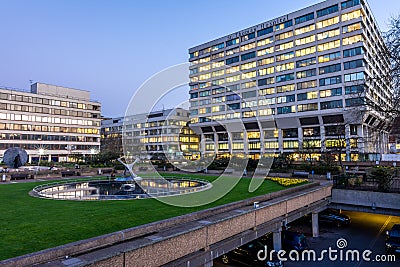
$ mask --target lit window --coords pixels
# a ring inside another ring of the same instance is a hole
[[[257,56],[261,56],[270,54],[274,52],[274,47],[271,47],[267,48],[257,51]]]
[[[257,112],[259,112],[259,116],[265,116],[274,115],[275,111],[274,113],[275,110],[271,108],[267,108],[269,109],[262,109]]]
[[[226,81],[227,83],[239,81],[240,79],[240,75],[236,75],[234,76],[226,77]]]
[[[315,42],[315,35],[310,35],[312,36],[308,36],[300,39],[296,39],[295,42],[296,46],[304,45],[312,42]]]
[[[210,70],[211,69],[211,65],[209,64],[199,67],[199,71],[201,72]]]
[[[342,22],[343,22],[354,19],[358,18],[362,16],[362,14],[361,10],[357,10],[344,14],[342,14]]]
[[[248,79],[253,78],[257,76],[257,71],[250,71],[252,72],[243,73],[242,75],[242,79]]]
[[[220,70],[212,72],[212,77],[217,77],[223,75],[224,75],[225,71],[226,70],[221,69],[223,70]]]
[[[353,24],[342,27],[342,32],[345,33],[354,32],[352,31],[360,30],[362,27],[361,22],[360,22]]]
[[[276,56],[276,60],[277,62],[291,59],[292,58],[295,56],[295,52],[293,51],[283,54],[281,54]]]
[[[287,63],[279,65],[276,66],[276,71],[278,72],[283,71],[290,70],[294,69],[295,65],[294,62],[289,62],[291,63]]]
[[[346,37],[348,38],[343,38],[343,44],[344,46],[353,44],[358,42],[362,42],[363,40],[363,39],[362,35],[354,35],[356,36]]]
[[[332,49],[339,47],[340,47],[340,40],[336,40],[334,41],[318,45],[318,52],[320,52]]]
[[[299,57],[304,56],[310,54],[312,54],[316,52],[316,47],[314,46],[306,48],[300,50],[296,50],[296,57]]]
[[[227,69],[226,70],[226,74],[229,74],[237,72],[240,70],[240,66],[233,66],[235,67],[231,67]]]
[[[210,57],[204,57],[206,58],[202,58],[198,61],[201,63],[205,63],[210,61]]]
[[[338,28],[336,29],[324,32],[317,34],[318,41],[319,40],[321,40],[334,37],[339,35],[340,33],[340,29]]]
[[[213,62],[212,64],[212,68],[217,68],[221,67],[225,65],[224,61],[220,61],[216,62]]]
[[[288,49],[293,47],[294,45],[293,46],[293,41],[292,41],[285,43],[275,46],[275,51],[280,51]]]
[[[211,77],[211,73],[206,73],[208,74],[203,74],[199,76],[199,80],[204,80],[212,78]]]
[[[295,29],[295,35],[298,35],[313,31],[315,30],[315,26],[316,25],[312,24],[301,28]]]
[[[259,91],[259,95],[261,96],[273,94],[275,93],[275,88],[267,88],[263,89],[260,89]]]
[[[337,16],[335,17],[321,21],[320,21],[316,23],[317,27],[317,29],[319,29],[332,25],[339,23],[339,16]]]
[[[270,64],[274,63],[274,57],[269,57],[271,58],[265,58],[261,60],[258,61],[258,66],[261,66]]]
[[[246,70],[251,69],[256,67],[256,61],[252,61],[254,62],[251,62],[244,64],[241,65],[241,70]]]
[[[274,67],[268,67],[270,68],[261,69],[257,72],[259,72],[259,76],[263,76],[265,75],[274,73]]]
[[[240,47],[240,51],[245,51],[255,48],[256,44],[255,42],[249,44],[243,45]]]
[[[274,38],[272,37],[264,39],[258,41],[257,44],[258,47],[266,45],[271,43],[274,42]]]
[[[291,31],[283,33],[282,33],[278,35],[275,36],[276,40],[283,40],[289,38],[293,36],[293,32]]]
[[[271,105],[276,103],[275,100],[276,98],[274,97],[272,98],[266,98],[260,99],[258,105],[260,106],[264,106]]]

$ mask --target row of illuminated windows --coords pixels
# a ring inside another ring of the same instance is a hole
[[[270,57],[256,61],[250,62],[240,65],[227,68],[226,71],[227,74],[234,73],[240,70],[245,70],[250,69],[256,67],[256,65],[261,66],[275,63],[274,57]],[[313,46],[299,50],[279,55],[276,55],[276,62],[293,58],[295,56],[304,56],[310,54],[315,53],[317,47]],[[339,59],[341,58],[341,51],[337,52],[319,56],[318,58],[318,62],[321,63],[327,62]],[[350,57],[358,55],[364,54],[363,47],[358,47],[345,50],[343,50],[343,57]],[[211,64],[202,66],[198,68],[200,72],[207,71],[215,67],[215,68],[225,66],[224,61],[220,61],[218,62],[213,62],[211,66]],[[313,58],[305,59],[296,62],[296,67],[303,67],[317,63],[315,57]],[[318,46],[321,51],[324,51],[324,49],[328,49],[334,48],[338,45],[340,45],[340,41],[338,39],[337,41],[325,43]],[[360,35],[349,37],[343,40],[348,44],[361,41],[363,37]],[[203,74],[208,76],[201,76],[203,80],[206,77],[217,77],[223,74],[223,70],[212,72],[212,74]],[[196,76],[191,78],[191,82],[196,82],[199,78]],[[191,70],[192,73],[197,73],[197,68]],[[236,62],[239,62],[239,57],[235,57]],[[231,60],[232,58],[227,60]]]
[[[339,23],[339,16],[316,22],[316,28],[321,29]],[[361,9],[344,14],[341,15],[341,21],[344,22],[362,17],[363,13]],[[297,35],[309,32],[315,30],[314,24],[303,27],[295,29],[294,32]],[[275,37],[276,40],[282,40],[293,36],[293,32],[286,32],[281,34],[277,34]],[[300,24],[300,21],[305,22],[310,18],[314,19],[314,15],[315,14],[311,13],[298,18]],[[226,42],[226,47],[233,45],[239,44],[240,41],[239,38],[235,38]],[[253,48],[256,46],[255,42],[253,43],[242,46],[241,51],[245,51]],[[259,31],[258,37],[271,32],[270,28]],[[200,56],[199,50],[190,54],[190,58]],[[285,23],[274,26],[277,28],[282,29],[286,28]],[[205,58],[199,60],[200,63],[208,62],[211,58],[209,56],[208,59],[203,59]],[[265,39],[258,42],[264,42],[258,46],[265,45],[272,42],[270,40],[266,44]],[[251,32],[251,38],[246,38],[249,40],[255,38],[255,34]],[[209,53],[212,49],[206,48]],[[303,17],[306,20],[302,21]],[[287,27],[289,25],[286,23]]]
[[[0,140],[24,140],[45,141],[60,141],[81,142],[99,142],[99,137],[78,136],[56,135],[51,135],[29,134],[23,134],[11,133],[13,134],[7,133],[1,133],[0,136]],[[5,125],[4,125],[0,123],[0,129],[5,129]]]
[[[314,46],[277,56],[277,61],[285,60],[290,58],[303,56],[315,53],[316,47]],[[223,70],[219,70],[212,73],[208,73],[202,74],[198,76],[191,77],[191,82],[203,81],[211,78],[220,76],[224,74]],[[245,70],[256,67],[256,62],[254,61],[248,63],[228,68],[226,71],[227,74],[236,72],[240,70],[240,69]],[[319,52],[325,51],[340,47],[340,40],[334,41],[318,45],[317,48]],[[338,59],[341,57],[341,52],[337,52],[331,54],[319,56],[318,59],[319,62],[325,62]],[[350,45],[359,42],[363,41],[362,35],[357,35],[349,37],[343,39],[343,45]],[[272,57],[267,59],[259,60],[258,62],[259,66],[267,64],[271,64],[275,61]],[[238,56],[226,60],[226,66],[240,61]],[[255,51],[241,56],[243,61],[244,57],[246,60],[255,57]],[[343,57],[351,56],[349,50],[354,52],[352,53],[356,53],[355,49],[350,49],[343,52]],[[199,68],[201,72],[211,69],[211,65],[207,65]],[[361,54],[362,52],[362,48],[357,48]],[[277,66],[277,72],[281,70],[279,70],[280,65]],[[288,64],[292,64],[294,63],[286,63]],[[308,62],[303,62],[306,64]],[[294,68],[293,64],[292,70]],[[246,75],[245,78],[249,76]],[[308,63],[311,64],[312,62]]]
[[[23,95],[19,95],[12,93],[7,93],[1,92],[0,95],[0,100],[5,100],[12,101],[29,103],[47,105],[56,106],[79,109],[92,110],[100,111],[100,105],[96,105],[81,103],[66,101],[57,100],[45,98],[27,96]]]
[[[241,96],[238,94],[232,94],[225,96],[225,95],[211,98],[207,98],[196,101],[191,100],[191,107],[204,106],[204,105],[227,102],[236,101],[243,99],[257,97],[256,90],[245,92]],[[295,91],[296,87],[295,84],[288,84],[286,85],[261,89],[258,90],[258,96],[264,96],[279,93]],[[366,91],[363,84],[355,84],[357,85],[345,86],[345,94],[360,94]],[[342,95],[342,88],[334,88],[330,89],[320,90],[320,98]],[[311,88],[315,88],[317,85],[317,80],[310,81],[297,83],[297,89],[299,90]],[[298,93],[298,101],[300,101],[318,98],[316,91],[304,93]],[[341,76],[336,77],[331,77],[320,80],[320,84],[327,84],[332,85],[341,82]],[[346,80],[356,79],[364,79],[364,73],[362,72],[344,75]],[[268,99],[261,99],[259,105],[264,105],[273,104],[276,102]],[[209,96],[212,91],[212,95],[217,90],[221,93],[225,92],[224,87],[210,91],[205,91]],[[198,97],[199,93],[191,93],[191,99],[194,99]]]
[[[281,129],[282,134],[282,138],[299,138],[299,131],[303,132],[303,137],[321,137],[321,131],[320,126],[316,126],[316,127],[294,128]],[[345,125],[334,125],[332,126],[324,126],[325,132],[324,130],[325,136],[345,136]],[[279,135],[278,129],[273,129],[269,130],[264,130],[263,132],[265,140],[272,139],[278,139]],[[253,132],[247,132],[247,141],[251,141],[253,139],[261,139],[261,134],[258,130]],[[244,141],[244,132],[231,132],[231,138],[234,142],[239,140]],[[229,141],[229,135],[226,133],[217,133],[218,141]],[[358,133],[357,125],[352,124],[349,125],[350,135],[357,135]],[[207,141],[215,142],[214,134],[205,134],[204,136]],[[307,140],[313,140],[312,138]]]
[[[96,113],[91,113],[80,111],[72,110],[60,109],[50,108],[38,106],[31,106],[14,104],[4,103],[0,103],[0,110],[6,110],[22,112],[36,113],[40,113],[58,115],[77,117],[94,118],[100,118],[100,115]]]
[[[276,107],[277,114],[284,114],[300,112],[323,110],[334,109],[339,108],[343,108],[343,100],[334,100],[330,101],[324,101],[319,103],[315,102],[316,103],[297,104],[297,110],[295,105],[290,106]],[[214,112],[237,110],[254,107],[258,106],[267,105],[264,103],[269,101],[267,100],[259,100],[258,103],[255,99],[254,101],[250,101],[240,104],[241,103],[236,103],[211,107],[201,108],[198,113],[194,112],[191,114],[196,115],[201,114],[199,115],[210,114],[212,110]],[[242,117],[245,118],[256,117],[258,112],[258,116],[266,116],[275,114],[275,108],[267,108],[269,109],[264,109],[248,111],[242,111]],[[280,103],[286,103],[295,102],[295,95],[291,95],[285,96],[270,99],[271,104]],[[350,98],[345,100],[346,107],[353,107],[358,106],[366,104],[365,103],[363,98]],[[310,99],[316,98],[318,92],[310,92]]]
[[[144,122],[140,123],[126,124],[125,127],[127,130],[132,129],[132,125],[134,129],[140,129],[153,127],[168,126],[184,126],[186,125],[186,121],[182,120],[178,120],[170,119],[168,120],[157,121],[151,122]]]
[[[0,149],[6,149],[14,147],[18,147],[27,150],[38,150],[38,145],[37,143],[27,144],[4,143],[0,143]],[[66,146],[67,148],[69,144],[48,144],[44,147],[47,154],[47,151],[58,150],[66,151]],[[93,149],[93,145],[76,145],[74,146],[75,150],[89,150]]]
[[[286,114],[300,112],[310,111],[314,111],[318,110],[318,103],[309,103],[305,104],[301,104],[297,106],[297,110],[296,111],[296,106],[290,106],[278,107],[277,110],[277,114]],[[343,108],[343,101],[341,100],[332,100],[334,101],[330,101],[320,102],[320,110],[334,109],[339,108]],[[346,107],[353,107],[360,106],[365,104],[365,102],[363,98],[351,98],[345,100]]]
[[[295,63],[293,62],[286,63],[281,64],[274,67],[270,67],[258,70],[258,75],[256,71],[241,74],[243,79],[249,78],[253,78],[257,76],[262,76],[273,74],[275,71],[278,72],[295,69]],[[341,63],[331,65],[319,68],[319,74],[326,74],[341,71]],[[346,70],[365,66],[365,62],[361,59],[357,60],[344,63],[344,69]],[[316,69],[301,71],[296,73],[297,79],[311,77],[316,75]],[[316,57],[295,62],[297,67],[301,67],[316,64]],[[205,74],[199,76],[201,80],[208,79],[212,76],[213,77],[221,76],[225,74],[225,70],[219,70],[214,72]],[[240,65],[243,70],[251,69],[256,67],[256,61],[255,61]],[[338,53],[333,53],[323,57],[324,62],[326,58],[340,58],[340,52],[336,52]],[[228,81],[235,81],[240,80],[240,76],[233,76],[236,78]],[[219,85],[224,83],[224,80],[219,84],[214,83],[213,85]],[[192,79],[193,82],[197,79]],[[239,68],[239,66],[236,67]]]
[[[346,148],[346,141],[343,139],[329,139],[325,141],[325,148],[332,148],[339,147]],[[322,142],[321,140],[303,140],[302,145],[303,149],[321,148]],[[300,143],[297,141],[283,141],[282,144],[283,149],[298,149]],[[274,150],[279,148],[279,141],[268,141],[264,143],[264,149]],[[259,150],[261,147],[261,142],[248,142],[248,150]],[[238,142],[232,142],[231,146],[232,150],[244,150],[244,143]],[[229,143],[218,143],[218,150],[229,150]],[[350,148],[358,148],[357,139],[350,139]],[[206,150],[211,151],[215,150],[215,144],[206,144]]]
[[[32,115],[27,115],[4,113],[0,113],[0,120],[19,121],[25,121],[35,123],[48,123],[59,124],[76,125],[95,126],[99,126],[100,128],[100,123],[99,121],[95,121],[78,119],[62,118],[56,117],[40,116]]]
[[[93,128],[86,128],[64,127],[57,126],[39,125],[23,124],[7,123],[0,123],[0,130],[22,131],[26,131],[47,132],[68,133],[78,133],[95,134],[99,134],[99,129]]]
[[[179,141],[179,137],[177,136],[164,136],[162,137],[145,137],[140,139],[140,143],[154,143],[177,142]]]

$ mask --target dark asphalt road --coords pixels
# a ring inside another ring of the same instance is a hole
[[[352,222],[350,226],[339,228],[329,225],[320,225],[320,237],[316,238],[311,238],[311,224],[307,222],[297,222],[292,225],[292,230],[297,230],[306,234],[310,249],[315,250],[318,258],[322,250],[331,248],[336,250],[343,251],[343,261],[331,261],[328,254],[324,254],[324,260],[315,262],[311,261],[305,262],[300,262],[286,261],[285,267],[301,267],[305,266],[318,267],[322,266],[331,267],[378,267],[382,266],[387,267],[396,267],[400,266],[400,255],[396,255],[396,262],[379,262],[375,260],[376,256],[384,255],[383,257],[387,256],[385,252],[385,232],[391,228],[395,223],[400,224],[400,217],[354,212],[342,212],[351,217]],[[345,261],[346,250],[356,250],[360,251],[360,261]],[[368,257],[372,260],[369,262],[362,259],[362,252],[370,249],[373,253]],[[341,249],[337,248],[337,239],[344,238],[347,242],[347,246]],[[216,260],[213,266],[226,266]],[[340,251],[336,255],[340,256]]]

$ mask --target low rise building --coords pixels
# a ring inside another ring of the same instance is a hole
[[[90,91],[40,83],[33,83],[30,91],[7,88],[0,88],[0,156],[4,154],[5,150],[12,147],[19,147],[26,150],[29,156],[29,162],[36,162],[42,160],[58,162],[63,161],[70,161],[78,158],[83,158],[87,155],[98,153],[100,146],[100,121],[101,103],[90,100]]]
[[[169,109],[147,113],[137,114],[127,117],[112,118],[103,120],[101,128],[102,145],[101,146],[102,150],[117,152],[122,154],[126,157],[130,156],[135,157],[161,159],[167,158],[171,160],[183,157],[187,159],[196,159],[200,157],[199,146],[199,138],[188,126],[189,118],[189,114],[187,110],[180,108],[175,109]]]

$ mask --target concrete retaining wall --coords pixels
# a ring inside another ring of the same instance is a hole
[[[365,191],[349,190],[341,189],[332,189],[332,202],[335,203],[342,204],[359,206],[372,207],[374,202],[376,208],[390,209],[400,210],[400,194],[392,193],[388,193]]]

